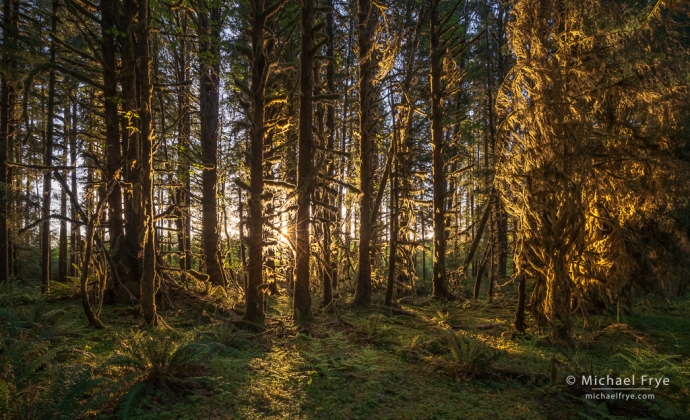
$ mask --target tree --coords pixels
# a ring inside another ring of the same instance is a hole
[[[153,87],[151,80],[151,70],[149,14],[149,0],[140,0],[136,2],[129,0],[125,4],[128,15],[128,28],[133,55],[134,79],[136,83],[127,89],[136,88],[132,98],[135,102],[135,109],[138,119],[137,132],[131,132],[130,136],[137,139],[132,143],[139,145],[128,154],[139,160],[132,165],[137,168],[132,175],[138,175],[129,179],[132,183],[133,217],[135,214],[136,231],[140,234],[137,238],[137,248],[142,250],[142,257],[138,257],[137,264],[141,264],[140,291],[140,302],[143,313],[144,321],[147,325],[157,325],[158,317],[156,310],[155,297],[158,287],[156,276],[156,233],[154,223],[155,216],[153,186],[153,140],[151,102]]]
[[[9,157],[9,152],[14,141],[14,126],[13,122],[15,109],[15,88],[12,76],[13,67],[12,50],[16,47],[15,43],[18,30],[18,15],[15,9],[17,3],[10,0],[3,0],[3,60],[4,64],[0,85],[0,284],[7,281],[11,270],[10,261],[8,214],[9,210],[8,195],[12,182],[10,169],[6,163]]]
[[[44,170],[42,216],[44,220],[42,225],[41,246],[42,254],[42,288],[47,291],[49,289],[51,277],[51,247],[50,224],[50,210],[52,186],[52,171],[48,168],[52,167],[53,152],[55,128],[55,90],[56,76],[55,71],[52,67],[49,71],[48,97],[47,114],[47,124],[45,136],[45,147],[44,164],[47,170]],[[57,19],[58,5],[57,0],[52,1],[51,30],[53,34],[57,32]],[[50,63],[55,65],[56,59],[56,45],[53,39],[50,43]]]
[[[245,291],[246,311],[243,319],[253,322],[263,324],[265,315],[264,310],[263,277],[263,207],[262,202],[264,190],[263,167],[263,154],[265,131],[266,86],[270,70],[268,58],[274,44],[265,42],[266,20],[285,4],[285,0],[279,0],[267,7],[264,0],[250,1],[251,11],[249,26],[251,51],[238,46],[238,51],[250,58],[251,86],[239,80],[234,81],[249,98],[249,103],[246,107],[249,121],[249,166],[250,170],[249,201],[249,218],[247,224],[249,231],[248,241],[249,252],[247,281]]]
[[[300,91],[299,126],[299,142],[297,194],[298,194],[296,257],[296,276],[294,292],[294,316],[297,321],[306,321],[312,319],[311,308],[311,297],[309,287],[310,234],[311,198],[314,183],[312,147],[313,139],[312,127],[313,121],[313,108],[312,97],[314,86],[313,72],[314,38],[313,24],[314,18],[314,4],[313,0],[302,1],[301,18]]]
[[[359,76],[359,95],[360,117],[359,124],[360,150],[360,189],[361,193],[360,206],[359,247],[359,263],[354,300],[355,305],[366,306],[371,304],[371,252],[373,197],[373,165],[377,119],[376,114],[377,91],[375,82],[376,58],[375,43],[376,29],[378,22],[378,10],[370,0],[358,0],[357,14],[358,18]]]
[[[123,163],[120,136],[118,108],[119,99],[117,91],[116,60],[116,36],[119,32],[116,23],[119,18],[116,9],[116,3],[111,0],[102,0],[100,4],[103,65],[104,107],[106,154],[106,179],[112,179],[122,169]],[[129,260],[128,249],[124,231],[122,189],[117,182],[109,196],[108,209],[108,223],[111,255],[115,265],[116,275],[138,295],[140,289],[131,285],[139,283],[130,278]],[[112,298],[120,300],[127,299],[116,281],[113,290],[116,294]],[[73,182],[72,190],[76,191],[76,186]],[[76,160],[72,160],[73,166]]]
[[[199,83],[200,118],[202,157],[202,163],[204,167],[202,174],[202,223],[205,264],[206,272],[211,283],[218,285],[226,285],[225,276],[219,260],[218,239],[217,191],[218,174],[217,165],[219,102],[220,76],[220,52],[221,8],[220,3],[213,0],[201,2],[201,11],[197,14],[199,22],[199,54],[201,65],[201,73]]]
[[[433,236],[434,240],[432,296],[438,298],[448,299],[453,297],[446,287],[446,246],[448,234],[446,215],[446,174],[444,148],[446,141],[444,135],[445,97],[451,96],[452,92],[462,75],[457,71],[455,62],[446,55],[458,40],[442,36],[449,31],[447,26],[452,20],[454,9],[449,10],[445,15],[441,15],[439,10],[440,0],[430,0],[429,18],[430,22],[430,71],[429,75],[431,92],[430,96],[431,108],[430,120],[431,126],[433,201]]]
[[[679,196],[661,186],[673,184],[671,179],[684,165],[668,152],[679,139],[665,130],[678,119],[679,90],[650,56],[666,56],[669,44],[654,44],[652,37],[661,7],[626,10],[623,6],[596,1],[584,8],[576,1],[524,0],[516,3],[508,30],[510,45],[517,61],[500,91],[498,106],[505,119],[500,133],[501,145],[496,185],[507,209],[517,222],[516,267],[536,280],[530,304],[539,321],[551,324],[553,342],[571,346],[572,309],[576,301],[581,308],[591,295],[607,301],[633,282],[644,263],[640,247],[642,226],[654,224],[664,211],[655,204],[662,194],[666,203],[678,202]],[[682,60],[661,65],[681,65]],[[669,13],[668,28],[674,22]]]

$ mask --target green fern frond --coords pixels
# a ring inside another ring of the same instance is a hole
[[[125,397],[121,405],[120,412],[120,418],[123,420],[129,419],[130,412],[133,407],[136,403],[137,399],[146,386],[142,383],[138,383],[132,387],[128,393]]]

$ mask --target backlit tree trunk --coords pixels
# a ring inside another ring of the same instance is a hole
[[[176,76],[176,82],[181,85],[177,88],[178,106],[178,116],[179,120],[178,127],[178,187],[175,193],[175,198],[177,207],[176,212],[177,217],[176,224],[178,239],[179,266],[182,271],[190,271],[192,260],[191,247],[191,222],[190,211],[191,201],[189,193],[191,186],[191,180],[189,172],[189,164],[187,155],[189,152],[191,132],[191,115],[188,95],[189,89],[185,82],[189,79],[187,39],[183,39],[180,43],[180,48],[175,52]],[[184,35],[187,36],[187,12],[183,10],[181,14],[181,29]]]
[[[264,182],[263,177],[263,151],[265,131],[264,119],[265,109],[265,92],[269,69],[264,39],[265,22],[267,18],[265,4],[265,0],[251,1],[251,30],[250,35],[252,52],[251,57],[250,116],[250,188],[248,202],[249,212],[247,224],[249,234],[247,239],[249,251],[247,282],[245,292],[246,309],[243,319],[250,321],[263,324],[265,318],[264,307],[264,295],[261,289],[263,282],[263,211],[262,198]]]
[[[220,39],[221,11],[219,5],[208,5],[208,1],[204,1],[202,9],[199,14],[200,28],[200,58],[202,70],[200,78],[200,123],[202,156],[204,168],[202,174],[202,237],[204,249],[205,268],[211,283],[218,285],[226,285],[225,277],[219,260],[218,239],[217,191],[217,163],[219,106],[220,70]]]
[[[337,263],[331,249],[332,239],[331,227],[332,229],[332,222],[336,215],[332,215],[330,211],[326,211],[323,224],[323,253],[324,267],[322,275],[323,295],[323,305],[325,306],[331,303],[333,298],[333,292],[337,283]],[[328,136],[326,147],[332,150],[335,145],[335,107],[332,103],[328,105],[326,116],[326,125]],[[333,57],[334,53],[334,14],[331,10],[327,15],[327,27],[326,27],[328,39],[327,50],[327,56]],[[326,76],[326,81],[329,92],[335,93],[335,64],[330,60],[327,65]],[[331,161],[328,165],[327,170],[327,176],[332,179],[335,175],[335,156],[332,156]],[[326,203],[333,206],[335,202],[333,195],[329,192],[325,190]],[[329,7],[333,7],[333,1],[329,0]]]
[[[311,194],[314,186],[312,148],[313,138],[312,127],[313,113],[312,94],[314,86],[313,71],[313,46],[314,36],[313,32],[314,8],[313,0],[304,0],[301,9],[301,25],[300,86],[298,178],[297,184],[298,196],[297,225],[296,260],[296,276],[294,294],[294,316],[296,321],[306,321],[312,318],[309,279],[310,242],[310,226]]]
[[[140,299],[145,323],[154,326],[157,322],[155,295],[157,291],[156,270],[156,257],[154,220],[155,212],[153,200],[153,132],[151,128],[151,102],[153,87],[150,80],[150,66],[151,62],[149,40],[149,0],[139,0],[139,34],[137,46],[138,68],[137,76],[139,99],[139,109],[141,129],[142,173],[141,179],[144,216],[144,233],[143,239],[144,259],[144,266],[141,283],[141,295]]]
[[[375,150],[376,94],[374,79],[376,64],[373,55],[375,29],[378,17],[378,13],[370,0],[358,0],[359,92],[360,114],[360,187],[361,194],[360,207],[359,246],[359,265],[354,300],[355,305],[366,306],[371,304],[371,247],[373,196],[373,158]]]
[[[117,17],[114,0],[101,0],[101,25],[103,60],[105,137],[106,139],[106,180],[111,180],[122,167],[122,151],[121,153],[117,92],[115,22]],[[114,186],[108,200],[108,225],[111,256],[116,267],[118,277],[121,281],[128,280],[130,271],[128,267],[129,260],[127,243],[124,233],[124,221],[122,211],[122,191],[119,184]],[[120,290],[120,285],[113,281],[113,290],[116,295],[112,297],[126,302],[127,296]],[[138,287],[133,291],[138,293]]]
[[[49,217],[50,213],[52,178],[50,170],[45,170],[43,180],[43,192],[42,215],[44,219],[42,226],[42,264],[41,281],[43,289],[47,291],[49,288],[51,276],[51,255],[50,222]],[[45,153],[44,160],[44,165],[48,167],[52,166],[53,150],[54,128],[55,90],[56,77],[55,70],[51,68],[49,75],[47,120]],[[57,27],[57,12],[58,6],[57,1],[52,1],[51,31],[55,34]],[[55,64],[56,56],[56,47],[55,42],[51,40],[50,53],[50,62]]]
[[[430,0],[430,44],[431,48],[430,63],[431,107],[432,167],[433,199],[433,239],[434,243],[432,291],[432,296],[439,298],[450,298],[446,285],[446,275],[445,258],[447,237],[445,217],[446,212],[444,202],[446,191],[443,150],[444,136],[443,124],[444,112],[443,97],[441,80],[443,76],[443,63],[444,49],[441,43],[441,29],[439,19],[439,6],[440,0]]]

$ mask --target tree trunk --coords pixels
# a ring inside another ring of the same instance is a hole
[[[189,149],[191,133],[191,116],[188,95],[189,88],[183,83],[189,78],[188,63],[187,40],[182,40],[179,50],[175,56],[176,60],[176,81],[180,86],[177,91],[178,101],[178,181],[181,185],[176,189],[175,197],[177,208],[177,214],[176,225],[178,238],[179,268],[185,272],[190,271],[192,262],[191,247],[191,221],[190,212],[191,200],[188,192],[191,187],[188,158],[184,154]],[[185,36],[187,33],[187,16],[186,11],[181,11],[181,30]]]
[[[297,185],[298,195],[297,226],[296,259],[296,276],[294,294],[294,317],[297,322],[307,321],[312,318],[309,279],[310,242],[310,225],[311,193],[314,185],[312,148],[313,138],[312,128],[313,112],[312,94],[314,86],[313,73],[313,46],[314,36],[313,32],[314,8],[314,0],[303,0],[301,11],[301,25],[300,88],[298,177]]]
[[[374,83],[374,77],[377,64],[374,58],[374,33],[378,17],[377,9],[372,6],[371,0],[358,0],[359,91],[360,113],[360,186],[361,195],[360,208],[359,247],[359,264],[356,287],[354,298],[354,304],[361,306],[369,306],[371,302],[371,256],[372,204],[373,157],[375,150],[375,140],[376,119],[375,115],[376,107],[376,95]]]
[[[80,249],[79,243],[80,241],[80,228],[75,224],[71,222],[70,253],[70,261],[69,268],[70,276],[76,277],[77,273],[77,267],[79,263]],[[77,163],[77,125],[78,121],[77,116],[77,103],[76,98],[72,103],[72,108],[69,138],[70,158],[70,165],[76,167]],[[71,174],[71,190],[75,195],[77,192],[77,171],[73,170]],[[72,219],[76,220],[78,219],[76,206],[70,201],[70,214]]]
[[[42,216],[44,219],[42,226],[42,240],[41,244],[42,250],[42,270],[41,281],[43,290],[48,291],[50,283],[51,273],[51,255],[50,222],[49,217],[50,213],[52,178],[50,170],[45,170],[43,181],[43,193]],[[53,149],[54,127],[55,89],[55,71],[51,68],[49,75],[47,120],[46,137],[46,144],[44,160],[44,165],[48,167],[52,166]],[[56,34],[57,24],[57,15],[58,5],[57,1],[52,1],[51,31]],[[56,56],[56,47],[55,42],[51,39],[50,54],[50,62],[55,64]]]
[[[58,281],[64,284],[67,280],[68,245],[67,234],[67,223],[66,219],[67,215],[67,206],[66,193],[63,188],[61,191],[60,209],[61,221],[60,219],[59,242],[58,271]],[[67,160],[65,155],[65,164]],[[65,147],[65,153],[67,150]]]
[[[523,272],[520,276],[518,288],[518,303],[515,315],[514,326],[517,332],[524,333],[525,329],[524,315],[525,311],[526,285],[526,274],[523,270]]]
[[[250,194],[248,202],[249,214],[247,225],[249,230],[248,243],[249,250],[247,287],[245,291],[246,307],[245,313],[243,318],[248,321],[263,324],[265,319],[264,306],[264,295],[261,289],[263,282],[263,209],[261,198],[263,191],[263,144],[265,132],[264,122],[265,102],[265,90],[268,71],[267,53],[264,46],[264,29],[266,18],[264,0],[259,0],[252,4],[251,40],[252,48],[251,83],[251,99],[252,103],[250,121]]]
[[[103,56],[104,106],[106,149],[106,180],[112,180],[122,167],[122,154],[121,150],[117,96],[116,55],[115,25],[116,17],[115,5],[113,0],[102,0],[100,4],[101,8],[101,26]],[[124,233],[124,221],[122,211],[122,193],[120,185],[115,185],[108,201],[108,225],[111,257],[115,263],[118,279],[127,279],[129,274],[128,251]],[[120,285],[113,282],[113,288],[114,296],[109,297],[125,303],[128,298],[120,288]]]
[[[202,69],[200,80],[200,138],[204,168],[202,172],[202,237],[204,249],[204,258],[206,270],[210,283],[226,286],[225,276],[219,261],[218,238],[217,191],[217,163],[219,104],[220,66],[220,37],[221,15],[220,6],[216,3],[209,7],[205,1],[203,9],[199,14],[200,28],[200,57]]]
[[[422,275],[425,286],[427,281],[426,258],[426,245],[425,234],[426,236],[425,228],[425,224],[423,212],[420,206],[420,213],[419,211],[420,216],[421,232],[422,236],[421,240],[422,248]]]
[[[491,243],[487,243],[485,251],[478,269],[474,287],[474,292],[473,296],[476,300],[479,296],[480,289],[486,266],[491,257],[489,256],[493,251],[493,247]]]
[[[126,157],[123,176],[124,180],[129,186],[125,191],[124,197],[125,241],[124,247],[127,253],[127,277],[121,279],[126,287],[139,299],[140,287],[143,270],[143,250],[140,240],[144,235],[143,203],[141,179],[142,171],[141,133],[138,125],[141,121],[136,117],[138,113],[137,104],[138,100],[136,87],[137,81],[137,68],[135,41],[133,34],[121,39],[120,47],[122,54],[120,77],[123,101],[122,100],[121,138],[123,153]],[[124,32],[131,34],[136,25],[138,10],[136,4],[132,0],[128,0],[124,5]]]
[[[15,88],[9,72],[2,72],[0,99],[0,283],[8,281],[11,268],[11,260],[9,242],[9,229],[7,221],[8,213],[10,209],[7,192],[11,189],[12,183],[10,169],[6,164],[12,144],[14,140],[14,126],[13,122],[15,103]],[[18,30],[17,17],[12,0],[3,0],[3,46],[13,43]],[[8,68],[12,69],[14,65],[9,53],[5,52],[3,60]]]
[[[324,219],[323,228],[323,251],[324,265],[322,282],[323,286],[323,305],[325,306],[331,303],[333,299],[333,292],[336,286],[338,272],[336,260],[332,254],[331,245],[332,241],[331,236],[332,221],[339,216],[337,215],[333,216],[328,210]],[[335,148],[335,107],[332,103],[328,105],[326,117],[326,128],[328,132],[328,138],[326,147],[331,150]],[[335,34],[333,10],[327,14],[326,30],[328,38],[326,55],[332,57],[334,54],[333,42]],[[335,92],[335,64],[330,60],[327,65],[326,74],[326,81],[328,90],[331,94]],[[327,168],[327,176],[331,178],[335,177],[335,156],[333,156]],[[327,205],[335,205],[335,199],[332,194],[326,191],[325,193]],[[329,0],[329,6],[333,8],[333,0]],[[340,209],[339,205],[336,209]]]
[[[446,282],[445,254],[447,237],[444,200],[446,193],[445,189],[446,185],[445,180],[443,148],[444,139],[443,122],[444,112],[443,108],[442,85],[444,48],[441,44],[441,28],[439,22],[439,6],[440,0],[430,0],[430,37],[431,41],[430,68],[431,102],[432,169],[433,197],[433,227],[434,243],[432,293],[432,297],[448,299],[452,297],[447,289]]]
[[[391,96],[390,98],[392,126],[393,131],[391,143],[390,170],[390,201],[389,206],[390,210],[389,225],[389,232],[390,236],[389,245],[388,274],[384,305],[388,306],[392,305],[393,294],[395,281],[397,258],[398,234],[398,210],[399,206],[398,187],[398,172],[400,168],[398,152],[398,146],[401,130],[398,124],[402,122],[396,121],[396,107]],[[382,184],[381,189],[386,188]]]
[[[143,251],[143,266],[140,284],[140,301],[145,324],[149,326],[155,326],[159,319],[156,311],[155,296],[157,291],[156,272],[156,255],[153,192],[153,138],[151,108],[151,101],[153,89],[150,79],[151,72],[150,67],[151,61],[149,39],[149,0],[139,0],[137,25],[133,25],[132,30],[136,36],[134,48],[136,60],[136,74],[140,140],[141,150],[141,169],[138,184],[134,186],[135,191],[139,186],[141,190],[139,194],[141,201],[138,206],[141,216],[138,222],[142,233],[140,239],[140,247]]]

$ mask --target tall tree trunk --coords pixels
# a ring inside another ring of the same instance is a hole
[[[210,282],[217,285],[226,285],[225,277],[219,260],[218,239],[217,192],[217,161],[219,106],[220,64],[220,40],[221,12],[219,3],[209,6],[210,0],[202,1],[203,9],[199,14],[200,28],[200,53],[202,69],[200,79],[200,138],[204,168],[202,172],[202,238],[204,249],[204,258],[206,270]]]
[[[189,173],[189,164],[187,156],[191,134],[191,115],[188,94],[189,89],[185,82],[189,77],[187,43],[186,39],[181,41],[179,49],[176,53],[176,82],[181,85],[177,89],[178,103],[178,182],[182,183],[176,191],[175,197],[177,208],[177,214],[176,225],[178,238],[179,268],[185,272],[190,270],[192,261],[191,248],[191,221],[190,212],[191,200],[188,192],[191,187],[191,181]],[[187,12],[183,9],[181,19],[181,28],[183,35],[187,35]]]
[[[67,215],[67,199],[65,190],[61,189],[60,206],[60,212],[61,218],[60,222],[59,239],[58,273],[58,281],[64,284],[67,280],[68,247],[67,232],[67,223],[66,219]],[[67,163],[67,157],[64,156],[65,163]],[[65,152],[68,150],[65,146]]]
[[[378,18],[376,7],[372,7],[372,0],[358,0],[359,91],[360,113],[360,186],[361,195],[360,208],[359,247],[359,265],[354,300],[354,305],[367,306],[371,304],[371,257],[372,203],[373,157],[375,148],[376,104],[376,90],[374,84],[374,77],[377,64],[374,55],[374,33]]]
[[[294,294],[294,319],[299,322],[310,320],[312,316],[311,307],[311,297],[309,283],[310,238],[310,222],[311,194],[314,186],[312,149],[313,137],[312,129],[313,113],[312,93],[314,88],[313,69],[313,42],[314,0],[303,0],[301,11],[301,23],[300,90],[298,176],[297,186],[298,194],[297,227],[296,258],[296,276]]]
[[[423,211],[420,205],[419,213],[420,217],[421,231],[422,236],[420,241],[422,245],[422,276],[425,286],[427,281],[426,258],[426,240],[425,223]]]
[[[140,240],[144,235],[143,201],[141,180],[142,174],[142,159],[141,142],[142,134],[138,125],[141,121],[137,116],[139,112],[137,105],[137,61],[135,57],[138,52],[136,48],[133,32],[139,18],[137,4],[132,0],[127,0],[124,5],[123,32],[129,33],[126,38],[122,38],[120,47],[122,54],[120,77],[120,81],[123,99],[122,103],[121,134],[123,154],[126,156],[123,177],[129,187],[125,191],[124,197],[125,225],[125,248],[127,252],[127,277],[122,279],[125,286],[138,298],[141,288],[140,284],[144,265],[142,244]]]
[[[239,258],[241,262],[242,266],[241,272],[243,281],[242,285],[246,291],[247,285],[247,277],[246,273],[247,269],[247,262],[245,246],[244,225],[243,204],[242,193],[242,189],[238,187],[238,203],[239,221],[238,225],[239,235]]]
[[[15,105],[15,88],[9,72],[4,72],[2,76],[0,98],[0,283],[8,281],[11,268],[11,261],[7,218],[10,208],[7,197],[12,184],[10,169],[5,162],[11,157],[10,152],[14,138],[14,128],[13,121]],[[14,67],[12,58],[9,53],[10,47],[14,42],[18,30],[17,26],[17,14],[13,7],[13,0],[3,0],[3,45],[5,52],[2,59],[10,70]]]
[[[250,98],[251,102],[250,123],[250,196],[248,202],[249,212],[247,225],[249,232],[248,241],[249,253],[247,286],[245,291],[246,309],[243,319],[262,324],[265,318],[264,307],[264,295],[261,289],[263,282],[263,209],[261,198],[263,191],[263,151],[265,130],[264,123],[265,101],[265,91],[269,68],[264,41],[264,29],[266,18],[264,0],[258,0],[251,3],[252,7],[251,35],[252,53]]]
[[[331,245],[332,242],[331,235],[332,222],[337,215],[332,215],[330,211],[327,211],[324,219],[323,228],[323,252],[324,266],[322,282],[323,286],[323,305],[325,306],[331,303],[333,299],[333,292],[337,283],[337,277],[338,273],[337,262],[332,254]],[[326,127],[328,134],[326,147],[331,150],[335,148],[335,107],[332,103],[328,105],[326,117]],[[334,24],[334,14],[332,10],[327,14],[326,30],[328,38],[327,45],[327,56],[334,57],[334,45],[333,47],[335,33]],[[326,74],[326,82],[329,93],[334,93],[335,89],[335,64],[330,60],[327,65]],[[327,176],[332,179],[335,175],[335,157],[332,158],[327,167]],[[325,191],[326,204],[335,205],[335,198],[330,192]],[[329,7],[333,8],[333,0],[329,0]],[[340,209],[339,205],[336,209]]]
[[[155,301],[155,295],[157,291],[156,272],[156,255],[153,192],[153,139],[151,105],[153,86],[150,79],[151,73],[149,14],[149,0],[139,0],[135,5],[137,15],[130,29],[134,36],[134,46],[137,111],[139,117],[140,171],[133,187],[135,200],[138,200],[135,207],[139,216],[137,222],[141,235],[138,239],[140,248],[143,252],[140,286],[140,302],[143,313],[145,324],[151,326],[156,325],[158,320]]]
[[[104,106],[106,149],[106,182],[114,178],[122,166],[118,109],[116,65],[116,12],[114,0],[101,0],[101,26],[103,56]],[[124,221],[122,211],[122,193],[119,183],[113,187],[108,202],[108,226],[111,256],[115,264],[117,272],[116,276],[121,280],[129,278],[128,250],[124,232]],[[110,296],[110,299],[117,299],[124,302],[127,298],[117,283],[113,282],[113,288],[114,296]]]
[[[80,231],[78,225],[71,223],[70,252],[69,272],[71,277],[76,277],[77,273],[77,267],[79,263],[80,247],[79,248],[80,236]],[[72,109],[70,116],[71,117],[69,138],[70,162],[71,166],[77,167],[77,126],[78,122],[77,115],[77,101],[75,96],[75,100],[71,103]],[[71,190],[75,195],[77,192],[77,173],[76,169],[71,172]],[[76,206],[71,201],[70,213],[72,220],[78,219]]]
[[[392,147],[391,153],[392,157],[390,179],[390,217],[389,224],[390,232],[389,255],[389,268],[384,305],[388,306],[392,306],[393,292],[395,279],[397,260],[398,232],[398,155],[398,141],[399,132],[396,128],[395,111],[393,106],[393,110],[391,114],[393,130]],[[381,188],[385,188],[382,184]]]
[[[41,244],[42,248],[42,273],[41,278],[42,288],[47,291],[49,289],[51,274],[51,255],[50,222],[49,217],[50,213],[52,178],[50,170],[44,170],[43,191],[42,216],[44,219],[42,226],[42,240]],[[44,160],[44,165],[48,167],[52,166],[53,150],[54,128],[55,88],[55,71],[51,68],[49,75],[47,120],[46,137],[46,144]],[[52,3],[51,28],[52,33],[56,33],[57,27],[57,18],[58,2],[55,0]],[[55,42],[51,39],[50,54],[50,62],[55,64],[56,56],[56,47]]]
[[[352,51],[354,20],[353,16],[349,16],[348,21],[348,38],[346,54],[345,85],[344,93],[341,139],[341,150],[345,151],[347,146],[348,132],[351,132],[352,128],[351,119],[348,118],[349,114],[350,96],[349,94],[351,61],[353,56]],[[339,246],[339,259],[343,264],[342,270],[345,274],[345,277],[349,278],[350,269],[349,260],[349,255],[351,251],[351,237],[350,233],[351,225],[351,214],[349,210],[346,210],[345,223],[345,232],[341,232],[341,243],[344,243],[346,251],[345,256]],[[338,210],[337,221],[338,226],[342,224],[342,211],[344,196],[344,189],[342,185],[338,185],[337,208]],[[340,179],[344,178],[346,163],[345,156],[340,155]],[[334,292],[337,296],[337,278],[334,278],[333,285]]]
[[[430,73],[431,95],[431,121],[432,155],[433,210],[433,227],[434,243],[432,293],[433,297],[446,299],[451,297],[446,285],[446,276],[445,259],[447,235],[445,217],[446,219],[446,211],[444,203],[446,192],[443,149],[444,138],[443,121],[444,114],[442,85],[444,48],[441,44],[441,30],[439,16],[439,6],[440,0],[430,0]]]

